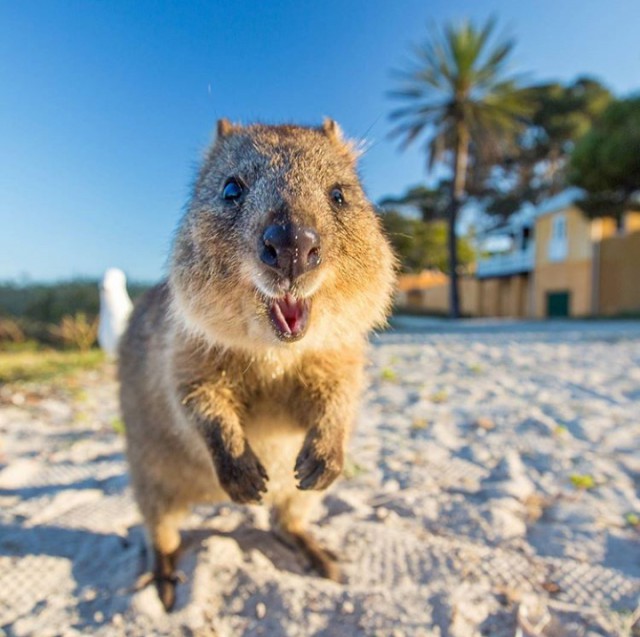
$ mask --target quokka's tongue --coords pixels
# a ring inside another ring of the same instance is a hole
[[[297,299],[288,293],[284,297],[274,300],[271,305],[270,310],[271,318],[280,336],[286,338],[296,338],[302,334],[306,326],[308,311],[308,302],[302,299]]]

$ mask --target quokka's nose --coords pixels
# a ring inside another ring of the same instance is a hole
[[[263,233],[259,252],[261,261],[272,269],[292,280],[317,267],[321,262],[320,239],[317,232],[313,228],[299,226],[291,223],[284,224],[274,224],[267,227]]]

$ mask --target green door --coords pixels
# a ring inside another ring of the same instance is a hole
[[[547,317],[569,317],[569,312],[570,294],[567,290],[566,292],[551,292],[547,293]]]

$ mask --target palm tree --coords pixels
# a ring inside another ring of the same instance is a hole
[[[402,138],[401,149],[405,148],[421,137],[426,139],[427,168],[430,172],[438,161],[448,163],[452,170],[448,222],[449,231],[448,246],[450,261],[450,311],[453,318],[460,316],[455,231],[458,212],[465,198],[469,173],[484,169],[504,153],[514,138],[529,110],[526,93],[518,87],[516,78],[507,76],[507,64],[515,42],[510,39],[495,39],[495,20],[490,19],[481,28],[468,21],[457,27],[449,24],[441,31],[434,28],[428,41],[416,48],[407,68],[396,73],[402,85],[389,95],[405,101],[406,105],[391,112],[390,117],[396,124],[390,135]]]

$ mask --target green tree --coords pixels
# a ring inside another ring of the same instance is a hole
[[[527,93],[532,109],[526,126],[518,136],[513,152],[502,159],[489,175],[484,175],[484,183],[476,184],[477,194],[484,199],[485,211],[505,218],[519,208],[525,200],[535,203],[562,190],[566,185],[568,159],[577,140],[583,136],[611,102],[613,98],[609,90],[597,81],[587,77],[580,77],[568,85],[553,83],[534,86],[528,89]]]
[[[570,181],[585,190],[587,194],[578,204],[591,217],[610,215],[614,216],[620,221],[624,210],[640,210],[640,96],[632,98],[613,102],[596,122],[588,133],[577,143],[571,156],[570,167]]]
[[[6,282],[0,282],[0,316],[23,318],[46,323],[59,323],[65,315],[83,312],[91,319],[99,314],[99,281],[90,279],[78,279],[53,283],[30,283],[26,285]],[[129,283],[127,287],[129,294],[134,300],[148,289],[149,285],[138,283]]]
[[[514,44],[512,39],[496,38],[494,19],[479,27],[468,21],[457,27],[448,24],[441,30],[434,29],[426,42],[415,50],[415,56],[406,69],[396,72],[401,86],[389,95],[405,102],[405,106],[393,110],[389,116],[395,124],[391,134],[401,139],[401,148],[405,148],[420,138],[426,138],[427,167],[430,171],[437,162],[443,162],[451,168],[452,174],[448,213],[448,245],[450,265],[450,314],[454,317],[461,315],[458,286],[456,224],[459,210],[465,199],[468,173],[473,169],[480,170],[505,152],[519,129],[521,120],[528,110],[526,98],[514,78],[507,75],[507,66]]]
[[[396,253],[400,257],[403,272],[420,272],[426,269],[434,269],[450,274],[449,266],[448,245],[448,227],[445,219],[426,221],[422,219],[410,218],[393,209],[382,209],[380,213],[383,225]],[[458,266],[465,270],[475,261],[475,252],[469,240],[460,236],[457,240]]]

